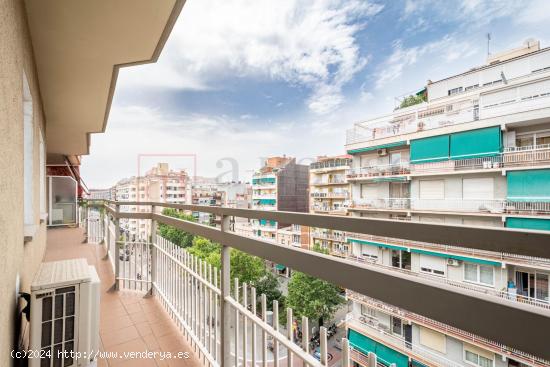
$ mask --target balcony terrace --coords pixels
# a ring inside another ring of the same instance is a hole
[[[289,353],[312,366],[321,366],[319,362],[301,348],[275,325],[266,324],[257,314],[254,290],[246,285],[236,284],[237,293],[230,291],[228,254],[232,247],[323,279],[360,294],[367,294],[386,303],[423,317],[425,321],[445,325],[452,331],[486,343],[490,347],[498,346],[500,353],[507,353],[537,365],[550,365],[540,358],[549,358],[544,337],[550,318],[539,306],[485,295],[471,290],[434,282],[414,275],[389,271],[373,265],[316,253],[290,246],[282,246],[259,239],[240,236],[229,229],[231,216],[253,219],[263,219],[376,236],[392,235],[414,241],[445,242],[465,251],[499,251],[520,256],[550,258],[547,246],[550,234],[545,232],[440,225],[274,211],[270,212],[252,210],[159,203],[139,203],[153,206],[149,213],[120,213],[115,202],[110,202],[106,208],[103,239],[115,271],[115,283],[119,289],[142,289],[152,294],[168,312],[174,322],[197,350],[204,361],[212,366],[236,364],[242,356],[256,354],[257,334],[249,326],[271,335],[279,346],[275,356],[282,360]],[[144,244],[123,242],[118,245],[114,239],[120,237],[119,220],[126,217],[152,220],[154,229],[160,222],[223,244],[222,269],[214,269],[158,236],[155,230],[151,243]],[[210,227],[158,214],[161,207],[169,207],[186,211],[199,211],[221,216],[221,228]],[[349,364],[349,351],[344,347],[343,366]],[[415,297],[408,297],[401,290],[415,288]],[[520,331],[527,328],[533,334],[525,339]],[[129,260],[114,261],[121,254],[128,254]],[[322,331],[321,336],[321,354],[326,353]],[[229,342],[232,338],[246,342],[236,344]],[[324,366],[327,360],[322,356],[321,361]],[[446,304],[444,310],[437,305]],[[210,317],[214,322],[205,322]],[[234,327],[236,318],[238,327]]]
[[[324,161],[315,162],[310,165],[310,172],[315,173],[320,173],[332,171],[337,170],[343,170],[348,169],[351,164],[351,159],[345,158],[340,159],[332,159]]]
[[[537,91],[526,88],[520,91],[521,86],[513,87],[515,83],[527,82],[531,80],[533,76],[529,75],[508,81],[511,86],[510,91],[506,96],[500,96],[496,93],[491,94],[487,87],[481,95],[478,89],[463,96],[450,97],[446,103],[442,102],[424,103],[402,109],[397,110],[391,114],[370,120],[356,123],[353,128],[347,130],[346,139],[346,146],[362,143],[368,143],[381,139],[394,137],[441,128],[479,121],[488,120],[504,117],[521,120],[521,114],[550,108],[550,94],[548,90],[542,89]],[[539,78],[543,77],[549,73],[540,73]]]
[[[463,199],[459,198],[437,199],[393,198],[382,198],[380,199],[357,199],[353,201],[350,210],[384,210],[395,211],[439,213],[483,215],[510,216],[520,215],[521,216],[550,216],[550,202],[531,198],[503,199]]]

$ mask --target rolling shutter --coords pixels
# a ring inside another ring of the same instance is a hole
[[[450,155],[451,159],[466,159],[492,156],[500,154],[502,147],[501,131],[499,126],[496,126],[487,128],[467,131],[451,134],[450,139]]]
[[[444,180],[423,180],[419,182],[419,193],[420,199],[444,199]]]
[[[449,159],[449,135],[441,135],[432,137],[414,140],[411,141],[410,146],[410,159],[411,163],[421,163],[442,161]]]
[[[494,178],[472,178],[470,179],[463,179],[463,199],[494,199]]]
[[[550,169],[544,169],[542,170],[512,171],[507,173],[507,199],[515,201],[550,201]]]
[[[419,330],[420,344],[429,348],[437,351],[444,354],[446,353],[446,338],[444,334],[438,332],[431,329],[419,326]]]
[[[438,272],[446,273],[446,263],[447,259],[442,257],[438,257],[427,255],[420,254],[420,266],[421,270],[422,268],[434,270]]]

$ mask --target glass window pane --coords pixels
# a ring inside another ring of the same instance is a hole
[[[479,365],[482,367],[492,367],[493,365],[493,361],[490,359],[486,358],[482,356],[479,356]]]
[[[493,275],[494,269],[492,268],[494,267],[481,265],[480,268],[480,282],[484,284],[493,285]]]
[[[404,250],[401,254],[402,258],[402,262],[401,267],[404,269],[411,270],[411,255],[409,252],[405,251]]]
[[[398,250],[392,250],[392,266],[395,267],[400,267],[400,251]]]
[[[468,263],[464,263],[465,268],[464,273],[465,280],[470,281],[476,282],[478,281],[477,276],[477,265]]]
[[[536,298],[540,300],[548,301],[549,299],[549,278],[548,274],[544,274],[538,273],[536,275]]]
[[[465,351],[465,359],[470,362],[477,364],[478,364],[478,355],[469,351]]]

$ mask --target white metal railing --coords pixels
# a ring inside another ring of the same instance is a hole
[[[317,170],[324,170],[332,168],[344,169],[348,167],[351,163],[351,159],[347,158],[343,158],[341,159],[333,159],[325,161],[311,163],[310,166],[310,170],[314,171]]]
[[[444,300],[452,294],[455,301],[466,309],[473,309],[473,304],[469,303],[472,298],[467,292],[456,291],[419,280],[415,280],[413,276],[403,275],[398,276],[379,271],[366,265],[354,265],[353,262],[295,249],[290,246],[267,246],[263,240],[240,237],[230,230],[230,220],[232,216],[254,219],[263,218],[290,223],[350,232],[373,233],[384,236],[391,234],[411,239],[434,239],[440,236],[430,232],[433,228],[420,223],[406,223],[400,224],[389,221],[358,218],[336,218],[302,213],[272,212],[259,215],[258,211],[226,208],[198,207],[191,205],[169,205],[165,203],[147,203],[154,209],[150,213],[119,213],[118,208],[119,203],[109,202],[107,208],[109,215],[115,218],[115,236],[111,236],[110,231],[106,231],[106,236],[119,238],[120,229],[119,224],[121,218],[151,219],[155,228],[157,221],[224,244],[222,254],[222,278],[229,280],[228,254],[223,255],[230,246],[278,263],[283,263],[290,267],[358,291],[365,294],[372,294],[385,301],[409,308],[415,312],[425,312],[431,316],[432,306],[428,303],[420,308],[400,295],[396,298],[392,292],[387,293],[375,283],[355,281],[374,274],[382,279],[390,279],[397,285],[406,287],[413,283],[420,297],[436,291],[439,295],[438,300]],[[461,234],[465,235],[466,245],[490,250],[498,243],[504,251],[516,252],[516,241],[523,239],[522,249],[517,249],[518,253],[530,255],[546,254],[545,248],[539,250],[538,244],[546,240],[547,234],[536,232],[525,238],[523,233],[515,231],[446,226],[442,228],[453,244],[460,239]],[[222,216],[221,227],[215,228],[181,220],[157,213],[154,208],[168,207],[186,211],[207,211]],[[521,325],[531,325],[534,331],[536,325],[546,325],[548,318],[534,309],[513,306],[495,309],[513,325],[519,326],[513,315],[521,315]],[[514,336],[504,335],[504,326],[494,323],[492,327],[502,332],[502,341],[544,356],[547,352],[539,339],[533,339],[536,347],[523,340],[517,340]],[[126,252],[124,246],[114,246],[115,274],[119,286],[125,281],[140,280],[127,275],[120,262],[120,256],[132,256],[143,251],[137,250]],[[461,316],[454,313],[438,317],[439,320],[458,327],[463,326]],[[155,292],[156,261],[157,249],[152,245],[152,276],[151,283]],[[475,297],[476,303],[489,304],[500,303],[493,300]],[[228,294],[220,299],[226,305],[232,297]],[[424,229],[429,232],[427,236],[418,233]],[[481,236],[482,240],[478,241],[472,234]],[[153,238],[152,244],[159,244],[159,240]],[[477,332],[477,328],[471,327],[470,331]],[[534,335],[541,335],[539,329]],[[225,338],[223,345],[230,338]],[[142,267],[134,265],[134,269]],[[470,251],[469,247],[463,250]]]
[[[253,193],[252,197],[253,201],[255,199],[276,199],[277,197],[278,196],[274,193]]]
[[[550,361],[545,360],[506,346],[502,344],[467,332],[422,316],[385,303],[372,298],[349,290],[347,294],[349,298],[379,310],[387,314],[394,315],[411,321],[459,339],[492,351],[501,355],[510,356],[514,359],[530,365],[544,367],[550,365]]]
[[[550,148],[546,147],[542,147],[539,149],[530,149],[514,151],[513,150],[505,151],[504,153],[489,157],[482,157],[454,160],[446,160],[438,162],[416,163],[410,165],[410,175],[416,175],[435,173],[445,173],[457,171],[480,170],[499,170],[505,168],[511,168],[527,164],[531,166],[536,165],[550,165]]]
[[[528,152],[544,150],[550,150],[550,144],[540,144],[538,145],[522,146],[504,147],[503,152],[506,153],[504,154],[509,153]]]
[[[550,310],[550,301],[538,299],[513,292],[506,289],[496,289],[491,286],[478,286],[474,284],[460,281],[451,280],[447,278],[426,273],[416,272],[409,270],[381,264],[377,263],[375,259],[363,256],[349,255],[348,258],[352,260],[372,265],[388,271],[406,274],[436,282],[467,290],[476,292],[488,296],[519,303],[532,305],[546,310]]]
[[[118,248],[119,257],[116,278],[120,288],[152,292],[159,300],[183,334],[209,366],[219,366],[224,365],[243,366],[247,364],[278,365],[287,365],[290,359],[299,365],[319,367],[328,365],[328,353],[326,329],[322,326],[320,334],[320,361],[312,356],[311,343],[307,318],[301,319],[302,339],[298,338],[293,328],[284,328],[279,321],[279,304],[274,300],[269,313],[265,294],[258,296],[254,287],[235,279],[229,295],[222,297],[221,271],[160,236],[156,236],[156,243],[122,242]],[[293,311],[286,308],[286,325],[294,325]],[[230,341],[224,340],[224,327],[230,331]],[[343,355],[349,355],[347,340],[342,344],[346,350]],[[226,313],[222,317],[222,306],[228,307]],[[343,365],[349,367],[349,356]],[[222,352],[224,342],[226,350]]]
[[[462,367],[463,364],[452,361],[419,345],[415,344],[406,340],[400,336],[390,333],[379,325],[372,319],[368,320],[364,320],[353,318],[353,314],[349,314],[346,318],[348,325],[360,332],[362,332],[376,340],[401,352],[407,354],[411,354],[422,362],[428,363],[439,366],[454,367]]]
[[[337,207],[325,205],[310,205],[310,210],[318,212],[335,213],[345,213],[346,211],[347,206],[339,206]]]
[[[362,199],[354,199],[350,208],[363,209],[410,209],[411,198],[382,198],[372,199],[362,198]]]
[[[527,198],[501,199],[466,199],[456,198],[434,199],[398,198],[357,199],[352,202],[351,208],[360,209],[396,209],[400,210],[405,209],[413,211],[461,212],[472,213],[507,214],[538,215],[550,215],[550,201],[540,201],[535,198]]]
[[[324,233],[322,232],[316,231],[312,231],[311,233],[313,238],[325,239],[328,240],[344,242],[346,241],[346,237],[345,234]]]
[[[343,191],[341,192],[311,192],[310,195],[313,198],[338,198],[345,199],[349,197],[349,192],[347,191]]]
[[[310,183],[313,185],[324,185],[339,184],[343,184],[347,183],[346,179],[343,177],[340,178],[324,179],[325,180],[319,179],[314,180]]]
[[[401,176],[410,174],[410,166],[409,162],[401,162],[403,163],[394,164],[376,165],[372,166],[362,167],[358,169],[351,169],[347,171],[347,178],[355,180],[360,179],[376,178],[388,176]]]

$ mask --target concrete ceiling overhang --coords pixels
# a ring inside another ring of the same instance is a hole
[[[25,0],[28,21],[38,77],[40,93],[46,122],[46,143],[48,156],[63,155],[83,155],[89,153],[89,134],[105,132],[119,68],[156,61],[186,0]]]

